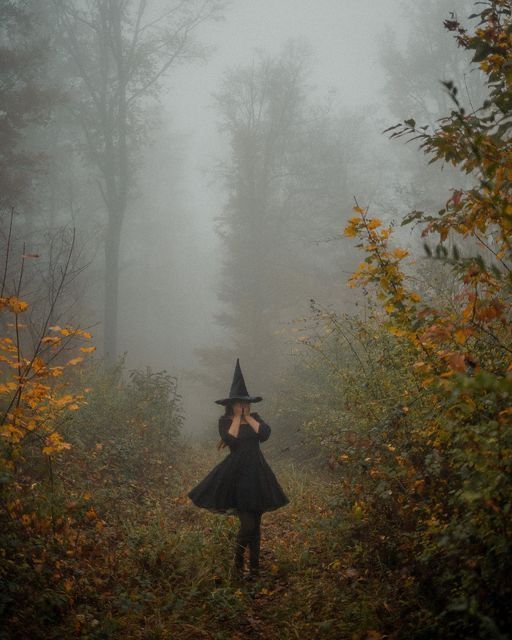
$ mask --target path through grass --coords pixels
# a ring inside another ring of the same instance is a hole
[[[254,582],[235,580],[231,568],[238,522],[235,517],[212,514],[193,505],[186,493],[225,454],[189,446],[181,455],[174,494],[154,505],[154,516],[145,522],[132,523],[138,539],[138,557],[133,560],[144,572],[139,576],[151,594],[151,602],[143,603],[129,626],[132,630],[138,626],[137,638],[186,640],[191,639],[226,640],[250,638],[273,639],[347,638],[359,639],[384,637],[377,632],[378,612],[374,610],[368,576],[361,575],[350,563],[352,549],[346,533],[351,523],[344,523],[336,509],[337,485],[334,478],[289,460],[269,461],[290,499],[290,504],[274,512],[265,513],[262,522],[261,578]],[[144,625],[140,626],[142,612]]]

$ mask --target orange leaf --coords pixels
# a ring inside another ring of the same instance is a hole
[[[459,344],[463,344],[466,342],[466,338],[468,334],[469,333],[467,329],[458,329],[453,333],[455,341]]]
[[[7,298],[7,304],[14,313],[16,314],[24,312],[28,307],[28,303],[25,302],[14,296],[10,296],[12,297]]]
[[[397,258],[401,259],[409,255],[409,252],[407,250],[399,248],[395,248],[392,252],[392,255]]]
[[[464,354],[458,353],[453,353],[448,357],[448,361],[451,368],[455,371],[464,372],[466,368],[465,358]]]

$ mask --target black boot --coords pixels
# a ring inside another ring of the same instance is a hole
[[[259,528],[256,533],[253,537],[249,544],[249,559],[250,567],[249,572],[252,577],[257,577],[260,575],[259,570],[260,543],[260,533]]]
[[[244,572],[244,557],[245,547],[237,543],[234,559],[234,572],[237,577],[242,577]]]

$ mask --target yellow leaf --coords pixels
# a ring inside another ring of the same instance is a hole
[[[69,361],[68,364],[73,366],[79,363],[84,359],[82,358],[84,357],[80,356]]]
[[[464,344],[466,341],[467,330],[462,329],[458,329],[453,333],[455,341],[459,344]]]
[[[61,366],[57,366],[55,367],[51,367],[50,370],[50,375],[54,377],[57,377],[63,374],[63,367]]]
[[[12,297],[7,298],[7,304],[11,310],[16,314],[24,312],[28,307],[28,303],[25,302],[14,296],[10,296]]]
[[[394,335],[399,336],[405,336],[407,332],[397,327],[396,327],[393,326],[388,328],[388,332]]]
[[[33,360],[32,366],[33,370],[37,373],[40,371],[45,369],[45,364],[44,362],[41,358],[37,357]]]
[[[392,255],[397,258],[401,259],[409,255],[409,252],[406,250],[400,248],[396,248],[392,251]]]
[[[96,347],[94,346],[90,346],[92,347],[80,347],[80,351],[84,352],[85,353],[91,353],[96,350]]]
[[[71,445],[63,441],[62,437],[58,432],[53,432],[46,440],[46,446],[42,450],[43,454],[50,455],[54,453],[57,453],[65,449],[70,449]]]
[[[19,386],[15,383],[9,382],[5,384],[0,384],[0,393],[9,393],[12,391],[16,390]]]

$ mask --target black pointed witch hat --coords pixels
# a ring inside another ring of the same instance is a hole
[[[217,404],[224,405],[237,400],[253,403],[261,401],[263,397],[257,396],[249,396],[240,366],[238,357],[237,359],[233,379],[228,398],[221,399],[215,401]]]

